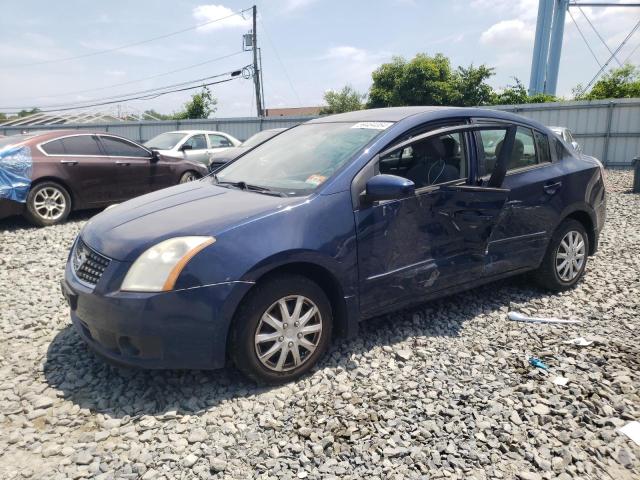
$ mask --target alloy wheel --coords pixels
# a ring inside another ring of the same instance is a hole
[[[40,217],[47,220],[56,220],[62,217],[66,208],[66,200],[64,194],[58,189],[54,187],[48,186],[37,191],[33,200],[33,208]]]
[[[180,183],[185,183],[192,182],[198,180],[198,176],[192,172],[186,172],[182,177]]]
[[[580,232],[572,230],[566,233],[559,245],[556,254],[556,270],[561,280],[565,282],[571,282],[578,276],[581,271],[585,261],[586,252],[585,249],[585,242],[583,236]]]
[[[281,298],[270,306],[264,313],[261,318],[255,333],[254,342],[256,355],[263,366],[273,371],[280,372],[292,370],[307,362],[319,345],[322,333],[322,317],[316,304],[308,298],[301,295],[294,295]]]

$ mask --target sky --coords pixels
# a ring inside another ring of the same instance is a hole
[[[214,0],[213,4],[197,0],[111,0],[107,1],[57,0],[3,0],[0,39],[0,111],[7,111],[7,107],[38,107],[93,100],[175,84],[229,72],[252,63],[251,52],[242,52],[242,35],[251,28],[250,13],[232,16],[198,28],[195,27],[252,6],[252,0]],[[350,85],[364,93],[370,88],[372,71],[395,55],[410,59],[419,52],[448,55],[454,67],[485,64],[496,69],[489,83],[497,89],[513,83],[513,76],[528,84],[538,4],[538,0],[254,0],[258,8],[258,42],[262,56],[266,108],[322,105],[323,93]],[[557,94],[568,97],[576,83],[586,84],[600,68],[578,31],[573,20],[567,15]],[[614,51],[640,18],[640,8],[582,8],[610,49]],[[210,87],[218,100],[217,118],[256,116],[253,81],[241,78]],[[101,110],[157,111],[165,113],[178,112],[193,92],[187,91],[117,106],[104,106]],[[609,58],[609,53],[578,8],[569,9],[601,64]],[[640,30],[618,54],[618,59],[640,65]],[[98,52],[134,43],[138,45],[105,53]],[[163,35],[159,40],[139,43]]]

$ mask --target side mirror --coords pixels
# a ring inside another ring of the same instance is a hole
[[[182,151],[192,150],[193,148],[194,147],[190,144],[183,144],[180,148],[181,152]]]
[[[415,191],[415,185],[412,181],[405,178],[393,175],[383,174],[373,176],[367,181],[365,190],[366,200],[370,202],[384,200],[392,200],[407,197],[413,195]]]
[[[152,154],[152,155],[150,159],[151,162],[155,162],[159,161],[160,157],[160,155],[158,151],[153,149],[151,150]]]

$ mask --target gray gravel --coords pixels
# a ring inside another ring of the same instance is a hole
[[[598,256],[590,259],[586,277],[575,290],[553,296],[532,287],[525,277],[498,283],[367,323],[358,339],[335,344],[327,357],[311,375],[295,383],[267,390],[245,382],[233,368],[214,372],[149,372],[115,369],[92,355],[72,330],[58,286],[69,247],[88,215],[78,216],[61,226],[35,230],[16,220],[0,222],[0,329],[0,478],[239,478],[325,478],[570,479],[640,479],[640,448],[615,429],[640,417],[640,326],[640,195],[628,194],[632,178],[629,172],[608,172],[609,215]],[[583,319],[580,325],[538,325],[510,322],[505,317],[509,308],[527,314]],[[554,371],[547,377],[528,365],[530,354],[543,359]],[[583,348],[561,343],[578,335],[596,342]],[[556,374],[570,379],[564,388],[551,383]]]

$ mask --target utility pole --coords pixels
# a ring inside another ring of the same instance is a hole
[[[260,73],[258,58],[257,33],[257,8],[254,4],[252,8],[253,16],[252,44],[253,50],[253,67],[254,73],[253,77],[254,81],[256,102],[257,116],[262,117],[264,113],[263,108],[261,90]]]

